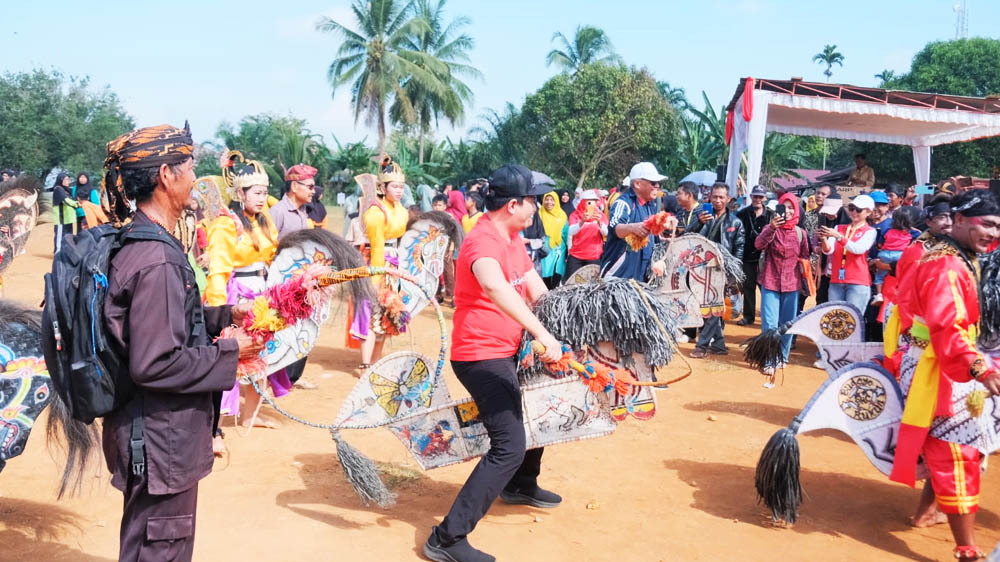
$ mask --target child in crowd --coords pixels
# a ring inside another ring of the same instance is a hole
[[[877,254],[878,260],[890,266],[898,262],[904,250],[911,244],[914,239],[920,235],[920,231],[913,228],[913,222],[910,212],[904,209],[898,209],[893,212],[891,228],[886,232]],[[889,271],[877,268],[874,282],[876,294],[872,300],[873,304],[882,302],[882,285]]]

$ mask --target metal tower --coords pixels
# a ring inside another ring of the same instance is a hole
[[[963,39],[968,38],[968,11],[967,0],[955,0],[953,8],[956,14],[955,31],[955,39]]]

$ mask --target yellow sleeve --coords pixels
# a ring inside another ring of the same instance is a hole
[[[370,245],[370,265],[376,267],[385,267],[385,237],[387,222],[387,216],[385,212],[376,206],[372,206],[364,213],[364,221],[366,232]]]
[[[205,295],[205,301],[208,306],[218,306],[225,305],[227,300],[227,292],[226,288],[233,270],[237,238],[237,225],[233,218],[226,216],[221,216],[211,223],[208,229],[208,242],[206,250],[209,256],[209,270]]]

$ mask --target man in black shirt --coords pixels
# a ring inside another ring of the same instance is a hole
[[[772,213],[763,207],[768,193],[763,186],[758,185],[754,187],[750,194],[751,204],[737,212],[737,216],[743,224],[745,236],[743,259],[743,270],[746,276],[743,286],[743,316],[736,324],[742,326],[749,325],[755,323],[758,268],[761,252],[755,247],[754,242],[757,236],[771,219]]]

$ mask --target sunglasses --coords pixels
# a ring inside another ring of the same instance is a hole
[[[863,210],[853,205],[849,205],[847,208],[848,212],[859,212]]]

